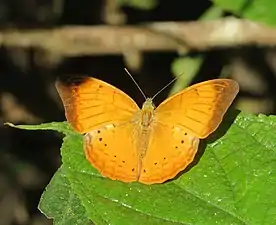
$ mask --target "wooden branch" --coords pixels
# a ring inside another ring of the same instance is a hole
[[[202,50],[219,47],[228,47],[240,45],[248,45],[253,44],[267,46],[272,46],[276,45],[276,29],[260,25],[249,21],[232,18],[227,18],[215,21],[175,22],[160,22],[139,26],[71,26],[52,29],[22,30],[5,30],[0,32],[0,45],[7,47],[17,47],[28,48],[33,47],[43,49],[52,53],[66,56],[89,55],[116,54],[121,54],[132,51],[180,51],[185,52],[194,49]]]

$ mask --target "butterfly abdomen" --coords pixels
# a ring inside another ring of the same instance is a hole
[[[144,158],[145,154],[146,156],[147,147],[148,149],[149,138],[151,130],[149,127],[141,127],[139,134],[138,145],[137,147],[140,159]]]

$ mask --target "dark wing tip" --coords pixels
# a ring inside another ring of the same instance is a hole
[[[69,87],[72,86],[78,86],[87,81],[87,79],[91,79],[90,78],[89,76],[81,75],[61,75],[63,76],[59,76],[56,81],[56,86],[62,86],[60,85]]]

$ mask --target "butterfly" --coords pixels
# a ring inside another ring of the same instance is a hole
[[[229,79],[216,79],[203,82],[193,85],[177,93],[163,101],[159,106],[155,107],[151,98],[146,98],[141,110],[133,99],[125,93],[112,85],[98,79],[90,77],[86,77],[71,85],[57,79],[56,87],[64,106],[67,120],[77,132],[84,135],[84,149],[86,158],[104,177],[125,182],[137,181],[144,184],[162,183],[173,178],[187,167],[193,160],[197,152],[200,140],[205,138],[217,129],[222,120],[224,115],[239,91],[239,86],[236,81]]]

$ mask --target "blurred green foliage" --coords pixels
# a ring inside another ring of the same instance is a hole
[[[219,7],[226,11],[231,12],[243,18],[269,25],[275,26],[276,24],[276,1],[274,0],[230,0],[232,1],[226,0],[213,0],[214,4]]]
[[[116,1],[119,6],[129,6],[135,8],[137,8],[143,10],[149,10],[155,8],[158,4],[158,0],[116,0]]]

